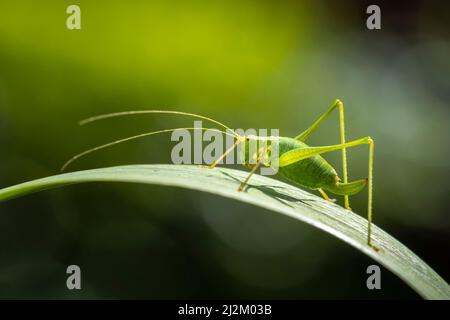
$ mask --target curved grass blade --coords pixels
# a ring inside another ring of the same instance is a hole
[[[238,184],[246,178],[247,172],[231,169],[222,168],[208,169],[201,166],[179,165],[132,165],[80,171],[52,176],[27,182],[0,190],[0,202],[42,190],[74,184],[90,182],[130,182],[154,184],[186,188],[210,193],[248,203],[295,218],[327,232],[344,241],[389,269],[423,297],[427,299],[450,299],[450,287],[442,278],[423,261],[401,243],[378,227],[373,226],[372,236],[373,244],[382,250],[377,252],[366,245],[367,233],[367,220],[356,214],[291,185],[263,176],[254,176],[245,192],[237,192]]]

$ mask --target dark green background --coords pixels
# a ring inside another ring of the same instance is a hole
[[[0,3],[0,187],[54,174],[70,156],[89,147],[145,131],[192,124],[190,120],[159,115],[117,119],[79,128],[76,121],[100,113],[138,109],[167,108],[208,115],[237,128],[279,128],[281,135],[294,136],[311,124],[337,97],[345,102],[348,139],[369,135],[376,140],[374,221],[409,247],[449,281],[450,220],[449,215],[449,160],[450,34],[446,1],[376,1],[382,8],[382,31],[368,31],[365,26],[367,1],[19,1],[5,0]],[[49,191],[0,204],[0,298],[418,298],[414,292],[386,270],[382,270],[382,291],[366,290],[366,267],[373,263],[361,253],[319,230],[277,214],[211,195],[165,187],[122,184],[90,184]],[[75,164],[71,170],[135,163],[169,163],[172,144],[167,135],[132,142],[94,154]],[[339,142],[338,117],[336,113],[311,137],[311,144],[330,144]],[[366,177],[367,148],[348,150],[351,179]],[[65,269],[70,263],[82,266],[82,291],[67,291]],[[79,4],[82,12],[82,30],[66,29],[67,5]],[[352,208],[365,215],[366,192],[352,198]],[[340,171],[339,153],[326,156]]]

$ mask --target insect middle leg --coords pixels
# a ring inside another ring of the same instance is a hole
[[[345,135],[344,107],[343,103],[337,98],[331,107],[314,123],[307,129],[296,137],[295,139],[305,142],[310,135],[314,132],[321,122],[322,123],[337,107],[339,110],[340,132],[340,136],[341,144],[344,144],[346,142]],[[346,149],[345,146],[342,150],[343,175],[343,182],[346,183],[348,182],[348,177],[347,158]],[[349,197],[347,194],[344,198],[344,208],[351,210],[349,201]],[[321,192],[321,193],[323,197],[323,193]]]
[[[318,190],[322,197],[326,200],[331,202],[335,202],[335,199],[331,199],[327,194],[322,188],[319,188]]]
[[[243,191],[244,189],[251,177],[265,160],[266,160],[266,156],[267,152],[272,148],[269,146],[265,146],[267,147],[262,147],[257,155],[257,161],[255,165],[252,168],[249,174],[245,180],[241,183],[238,189],[238,191]]]
[[[328,146],[316,147],[308,147],[292,150],[285,153],[279,158],[279,166],[282,167],[302,160],[317,155],[324,153],[343,149],[344,148],[352,147],[366,144],[369,145],[368,177],[368,206],[367,210],[368,232],[367,244],[372,247],[371,240],[372,207],[373,189],[373,168],[374,146],[374,141],[369,137],[365,137],[360,139],[341,144]]]
[[[256,171],[260,166],[262,162],[260,161],[258,161],[253,167],[246,179],[241,183],[238,189],[239,192],[243,191],[244,189],[251,177]]]

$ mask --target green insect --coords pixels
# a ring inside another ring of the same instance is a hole
[[[296,184],[314,190],[318,190],[324,199],[331,201],[326,191],[336,195],[344,196],[344,207],[350,210],[349,196],[360,193],[368,183],[368,206],[367,210],[368,228],[367,244],[375,249],[371,242],[372,204],[373,198],[373,168],[374,142],[369,136],[349,142],[345,141],[344,106],[340,100],[336,100],[323,115],[307,129],[295,137],[264,137],[253,135],[240,135],[222,123],[210,118],[196,114],[176,111],[155,110],[132,111],[107,114],[89,118],[80,122],[81,125],[104,119],[121,116],[143,114],[172,114],[192,117],[209,121],[227,130],[225,131],[217,129],[192,127],[167,129],[149,132],[114,141],[85,151],[73,157],[63,166],[62,171],[74,161],[92,152],[124,142],[152,135],[171,132],[178,130],[214,130],[232,136],[237,141],[229,148],[215,161],[208,167],[212,169],[240,144],[246,145],[241,149],[241,158],[244,165],[252,169],[249,174],[239,187],[237,191],[243,191],[251,177],[261,165],[270,166],[271,152],[272,146],[277,145],[278,149],[278,173]],[[315,147],[310,146],[305,143],[308,138],[316,129],[335,109],[339,110],[341,144]],[[368,178],[349,182],[348,177],[346,148],[353,147],[361,145],[369,145]],[[333,166],[324,159],[321,154],[341,149],[343,166],[343,177],[342,182]],[[259,148],[249,151],[250,142],[254,142]]]

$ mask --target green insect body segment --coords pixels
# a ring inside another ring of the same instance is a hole
[[[304,187],[315,190],[321,188],[326,190],[334,194],[343,196],[348,195],[353,195],[358,193],[368,184],[366,179],[359,180],[348,183],[341,183],[335,169],[322,157],[318,155],[314,156],[310,157],[279,168],[279,173],[291,181]],[[279,157],[289,151],[309,147],[308,145],[300,141],[293,139],[283,137],[279,139]]]
[[[293,163],[289,165],[279,167],[279,173],[291,181],[307,188],[312,189],[324,188],[329,185],[336,184],[338,177],[335,170],[323,157],[316,155]],[[291,150],[299,149],[307,147],[306,143],[290,138],[283,137],[279,139],[279,157]]]
[[[268,137],[246,136],[243,140],[237,147],[237,151],[239,162],[239,164],[242,164],[247,167],[252,167],[258,162],[258,158],[262,158],[264,159],[261,164],[265,166],[270,166],[268,159],[270,158],[271,152],[272,139]]]

